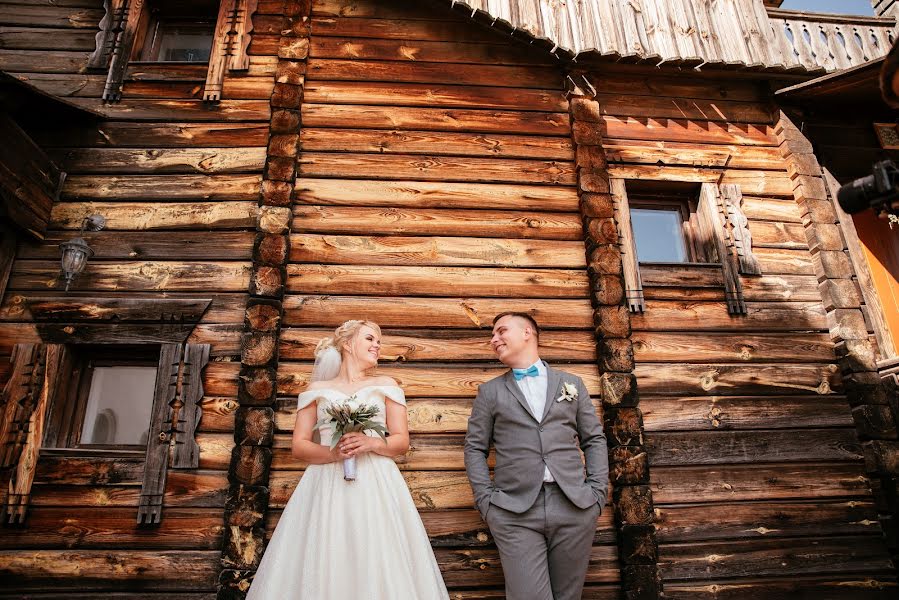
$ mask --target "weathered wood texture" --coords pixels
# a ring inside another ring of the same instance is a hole
[[[815,255],[803,227],[806,212],[793,198],[794,185],[771,121],[752,123],[763,107],[730,112],[719,125],[717,116],[700,119],[694,108],[715,100],[719,93],[710,87],[689,89],[661,79],[652,82],[655,98],[638,85],[633,108],[616,104],[599,116],[596,134],[605,135],[610,175],[645,181],[738,184],[743,195],[741,207],[752,242],[752,251],[762,275],[734,273],[743,287],[746,315],[728,315],[722,274],[706,266],[642,265],[641,274],[647,300],[645,312],[632,315],[633,347],[644,432],[659,543],[659,561],[667,595],[674,597],[715,597],[723,579],[734,584],[725,597],[737,597],[752,590],[817,590],[842,580],[851,588],[859,573],[869,573],[873,581],[894,581],[878,518],[847,519],[843,503],[861,494],[870,514],[873,499],[843,382],[821,293]],[[701,99],[688,104],[688,118],[679,122],[660,109],[682,94]],[[594,77],[597,88],[623,86],[629,79],[617,73]],[[818,548],[807,561],[793,562],[786,558],[806,545]],[[753,104],[752,84],[743,83],[738,103]],[[887,588],[875,583],[870,590],[872,598],[884,595]],[[833,536],[851,535],[844,547],[832,543]],[[866,524],[851,534],[843,529],[852,521]],[[623,470],[621,478],[636,477],[636,471]],[[814,514],[813,523],[802,520],[808,510]],[[755,363],[756,352],[770,358]],[[844,294],[858,295],[852,285]]]
[[[224,74],[221,105],[204,105],[202,98],[206,64],[131,63],[124,71],[121,104],[106,106],[107,120],[44,129],[39,122],[27,122],[26,131],[71,177],[50,213],[45,241],[20,243],[0,313],[0,353],[5,364],[14,344],[40,342],[39,328],[26,300],[38,296],[62,301],[48,318],[63,325],[71,339],[93,344],[167,342],[175,315],[140,312],[135,297],[158,298],[162,290],[167,297],[214,299],[186,341],[190,344],[209,344],[212,362],[240,360],[240,337],[247,300],[262,178],[269,135],[270,99],[275,82],[278,31],[265,26],[249,49],[248,64]],[[135,523],[146,463],[142,454],[132,459],[93,456],[40,456],[31,493],[31,513],[25,527],[3,535],[3,594],[164,598],[194,600],[214,598],[220,568],[227,467],[170,469],[164,481],[163,516],[157,527],[141,527]],[[0,67],[44,91],[99,109],[106,75],[85,69],[104,13],[102,0],[55,0],[51,2],[3,2],[0,6]],[[107,217],[107,228],[84,236],[96,253],[73,289],[65,298],[57,283],[59,243],[75,236],[83,218],[94,213]],[[206,416],[235,413],[237,390],[230,395],[191,399],[207,414],[181,410],[185,436],[204,431]],[[173,465],[192,467],[202,450],[185,439],[176,448],[187,450]],[[255,23],[263,26],[275,3],[259,1]],[[164,572],[179,573],[166,583]],[[223,442],[228,453],[233,440]]]
[[[272,507],[282,508],[301,474],[303,463],[291,457],[287,445],[293,426],[294,396],[306,386],[315,343],[348,318],[369,318],[385,327],[381,372],[396,377],[410,398],[409,414],[415,449],[398,460],[428,526],[443,575],[455,598],[489,598],[501,593],[501,572],[491,540],[474,509],[462,462],[462,435],[478,384],[502,373],[487,344],[494,314],[518,307],[533,313],[547,329],[544,338],[548,357],[571,366],[588,380],[595,395],[599,390],[572,142],[561,74],[536,53],[479,30],[438,9],[389,1],[338,2],[313,1],[312,38],[301,113],[302,122],[282,332],[270,486]],[[587,582],[615,584],[619,578],[610,511],[605,511],[596,538]],[[228,458],[219,446],[223,433],[201,433],[201,466],[215,468]],[[227,431],[233,417],[222,412],[213,427]],[[230,393],[210,379],[207,394]],[[354,17],[356,11],[385,11],[378,16]],[[464,37],[446,37],[449,29]],[[334,9],[343,16],[325,15]]]

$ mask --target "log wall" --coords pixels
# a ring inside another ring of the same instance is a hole
[[[610,176],[675,181],[740,182],[755,254],[762,265],[762,276],[742,276],[748,315],[728,316],[721,281],[698,269],[643,265],[646,312],[631,316],[632,337],[659,546],[659,561],[666,597],[681,599],[746,597],[751,594],[791,597],[806,592],[841,598],[884,598],[895,593],[895,577],[881,531],[862,452],[843,387],[813,261],[785,161],[781,157],[764,88],[749,83],[639,77],[630,72],[608,72],[594,76],[606,129],[605,147]],[[615,97],[627,89],[627,102]],[[676,109],[684,118],[672,118]]]
[[[302,124],[279,368],[279,395],[271,483],[270,534],[305,465],[288,454],[296,395],[307,383],[315,343],[347,318],[370,318],[385,328],[381,372],[396,378],[408,396],[412,450],[399,462],[432,541],[447,585],[458,598],[502,597],[502,575],[496,548],[475,509],[463,467],[462,444],[472,401],[480,383],[503,372],[488,345],[493,315],[509,309],[533,311],[545,329],[545,358],[581,374],[598,400],[598,377],[570,126],[561,73],[548,59],[438,9],[430,10],[396,2],[318,0],[313,3],[312,33],[301,114]],[[588,578],[588,598],[617,598],[618,565],[610,510],[599,521]]]
[[[108,218],[105,230],[84,235],[96,253],[68,296],[92,299],[112,297],[206,297],[213,301],[188,341],[211,344],[212,361],[205,371],[203,413],[199,427],[200,467],[196,470],[169,470],[162,522],[156,529],[135,524],[144,459],[40,458],[26,527],[0,532],[0,595],[85,598],[103,597],[208,600],[215,597],[222,552],[228,461],[233,443],[230,432],[237,407],[236,373],[230,375],[240,358],[240,337],[247,301],[262,176],[265,160],[277,48],[281,27],[281,3],[259,2],[248,72],[227,74],[222,103],[205,105],[201,99],[207,65],[130,65],[121,103],[104,105],[99,101],[106,73],[89,73],[85,68],[103,12],[101,0],[0,2],[0,67],[51,93],[104,112],[108,117],[92,127],[76,123],[62,129],[42,130],[37,123],[28,124],[35,139],[69,174],[60,202],[54,206],[46,239],[41,243],[21,243],[0,312],[0,362],[5,370],[13,344],[38,340],[24,298],[60,295],[58,243],[76,236],[83,217],[96,212]],[[96,330],[97,342],[112,342],[115,338],[106,327]]]

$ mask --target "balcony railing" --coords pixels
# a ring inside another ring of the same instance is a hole
[[[895,20],[888,18],[822,14],[776,9],[768,9],[768,14],[787,67],[802,66],[808,69],[823,68],[829,71],[839,70],[856,66],[885,55],[891,47],[894,39]]]

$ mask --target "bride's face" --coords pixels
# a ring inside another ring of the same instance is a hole
[[[362,370],[368,369],[373,367],[377,364],[380,353],[380,338],[376,331],[370,327],[363,325],[359,330],[348,348],[349,354],[358,362],[359,366]]]

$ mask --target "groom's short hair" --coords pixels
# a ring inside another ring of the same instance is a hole
[[[521,318],[527,321],[532,328],[538,341],[540,336],[540,328],[535,319],[528,313],[512,311],[506,311],[495,316],[493,320],[493,326],[501,319],[507,316],[512,316]]]

